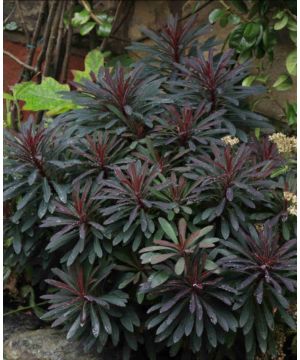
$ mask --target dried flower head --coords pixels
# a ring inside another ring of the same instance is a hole
[[[296,152],[297,146],[297,141],[296,137],[292,136],[293,137],[289,137],[282,133],[275,133],[269,136],[269,140],[277,145],[278,151],[281,153],[289,153]]]
[[[290,202],[294,205],[297,204],[297,195],[291,192],[287,191],[286,191],[282,194],[284,194],[284,199]]]
[[[295,205],[290,205],[287,210],[290,215],[293,215],[297,216],[297,206]]]
[[[229,136],[222,137],[221,140],[227,145],[233,146],[239,143],[240,142],[238,138],[236,137],[235,137],[228,135]]]
[[[258,232],[262,232],[264,229],[264,224],[262,223],[257,223],[254,225],[255,227]]]
[[[289,214],[297,216],[297,195],[291,192],[287,191],[286,191],[282,194],[284,195],[284,199],[290,203],[290,205],[287,209],[287,210]]]

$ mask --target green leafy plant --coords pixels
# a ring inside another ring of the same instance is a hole
[[[82,7],[75,12],[71,20],[71,25],[76,29],[78,29],[81,36],[85,36],[95,29],[97,35],[102,37],[106,37],[110,34],[114,17],[108,15],[104,13],[95,12],[87,1],[81,1]]]
[[[262,101],[267,99],[270,103],[274,103],[281,111],[281,117],[288,120],[289,125],[295,125],[294,115],[295,109],[288,104],[282,105],[274,99],[273,92],[290,90],[293,84],[293,77],[295,77],[297,72],[297,58],[296,49],[292,50],[287,56],[285,62],[286,71],[278,76],[278,78],[272,83],[269,78],[269,73],[274,60],[274,53],[280,38],[279,35],[282,32],[287,32],[292,44],[296,47],[297,27],[297,22],[295,2],[291,1],[281,2],[273,2],[266,0],[249,2],[242,0],[225,2],[220,0],[217,7],[209,14],[209,21],[213,24],[218,22],[222,28],[228,26],[233,27],[225,41],[224,46],[228,43],[229,47],[237,51],[239,62],[245,62],[246,60],[255,58],[258,65],[255,72],[244,79],[243,86],[249,86],[255,83],[261,83],[267,87],[268,91],[263,97],[259,98],[253,103],[255,107]]]

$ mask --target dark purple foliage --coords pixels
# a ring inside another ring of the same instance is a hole
[[[228,217],[233,228],[238,231],[240,221],[244,222],[246,217],[243,208],[256,208],[256,204],[264,201],[266,192],[277,184],[269,179],[274,167],[272,160],[258,162],[252,165],[252,149],[243,143],[235,152],[229,145],[222,148],[212,147],[213,157],[207,154],[196,158],[192,158],[191,167],[200,172],[198,177],[194,174],[189,176],[196,180],[196,184],[190,198],[191,202],[206,203],[214,203],[217,205],[206,210],[206,217],[210,221],[223,214],[226,209],[228,212]]]
[[[84,139],[80,139],[77,144],[72,146],[74,153],[80,157],[81,165],[86,168],[86,171],[82,173],[82,168],[80,168],[80,175],[73,181],[78,181],[87,176],[97,176],[103,173],[106,178],[109,174],[109,170],[113,169],[116,162],[124,157],[124,150],[125,142],[120,138],[115,135],[111,136],[106,132],[98,132],[95,136],[87,135]]]
[[[187,147],[194,151],[198,145],[206,145],[212,142],[215,142],[217,136],[228,132],[228,130],[221,128],[222,122],[222,115],[224,115],[225,111],[221,110],[209,115],[209,106],[203,101],[195,110],[190,106],[186,105],[178,111],[176,107],[172,105],[166,107],[167,113],[157,119],[158,125],[156,125],[152,134],[154,141],[158,146],[163,144],[167,145],[175,143],[178,146]]]

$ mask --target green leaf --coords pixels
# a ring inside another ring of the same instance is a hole
[[[183,273],[185,265],[185,262],[183,257],[180,257],[176,263],[175,268],[175,272],[177,275],[181,275]]]
[[[18,26],[16,22],[14,21],[12,21],[8,23],[4,26],[4,30],[7,30],[12,31],[17,30]]]
[[[96,48],[88,53],[85,58],[85,69],[84,71],[74,70],[72,72],[74,77],[74,81],[79,82],[80,82],[84,79],[91,79],[90,74],[91,71],[97,74],[100,68],[104,66],[104,59],[106,55],[107,57],[107,53],[103,53],[99,50]]]
[[[176,253],[170,253],[166,254],[154,255],[150,253],[146,254],[143,254],[141,257],[142,260],[143,258],[143,262],[141,263],[145,263],[150,261],[152,265],[157,264],[166,260],[176,255]],[[145,261],[144,258],[145,256],[149,256],[149,259]]]
[[[72,26],[77,27],[86,23],[90,19],[90,15],[88,11],[85,9],[84,9],[80,12],[76,12],[73,17],[71,21]]]
[[[258,141],[260,137],[260,135],[261,129],[259,128],[255,128],[255,136]]]
[[[32,186],[37,178],[38,174],[38,171],[36,170],[34,170],[28,178],[28,181],[27,181],[30,186]]]
[[[228,16],[228,20],[229,24],[236,25],[240,23],[240,17],[234,14],[231,14]]]
[[[287,102],[286,108],[285,112],[287,117],[288,123],[289,125],[293,125],[296,124],[297,120],[297,104],[295,103],[289,103]]]
[[[18,231],[16,231],[13,238],[13,248],[16,254],[20,254],[22,247],[21,239],[20,235]]]
[[[218,9],[214,9],[209,15],[209,19],[208,17],[210,23],[212,24],[216,22],[219,19],[225,14],[225,10],[223,9],[216,8]]]
[[[169,222],[167,222],[164,218],[160,218],[158,219],[161,226],[166,235],[175,243],[178,244],[178,241],[177,236],[173,228]]]
[[[285,74],[281,74],[283,75],[280,75],[273,85],[274,88],[279,91],[285,91],[290,89],[292,85],[292,80],[289,75]]]
[[[47,203],[43,200],[42,200],[39,206],[38,211],[38,216],[40,219],[44,217],[43,216],[46,214],[48,207],[48,203]]]
[[[289,18],[288,15],[284,15],[282,19],[274,24],[274,30],[278,30],[276,31],[283,29],[288,23]]]
[[[91,315],[92,333],[95,338],[97,338],[98,337],[100,329],[100,326],[98,318],[94,308],[92,304],[90,306],[91,311]]]
[[[282,10],[281,10],[277,12],[276,13],[273,17],[273,19],[280,19],[278,20],[282,19],[285,14],[286,13]]]
[[[23,208],[27,205],[29,201],[33,198],[38,189],[38,187],[36,187],[31,191],[29,192],[21,198],[18,202],[17,206],[17,210],[19,210]]]
[[[11,101],[15,100],[14,96],[8,93],[4,92],[3,94],[3,98],[6,100],[11,100]]]
[[[280,167],[271,174],[271,178],[274,178],[280,175],[287,173],[287,172],[289,169],[289,168],[287,165],[285,166]]]
[[[192,233],[187,240],[187,245],[190,246],[192,245],[198,240],[202,237],[209,233],[213,228],[212,224],[203,228]],[[203,241],[200,242],[203,243]]]
[[[296,76],[297,74],[297,52],[298,51],[294,50],[288,56],[286,60],[286,65],[287,71],[288,71],[290,75]]]
[[[73,323],[69,330],[67,334],[67,340],[71,339],[75,334],[80,327],[80,314]]]
[[[156,272],[149,277],[149,281],[151,282],[151,287],[153,288],[158,286],[165,282],[169,278],[169,274],[165,271],[163,270],[159,270],[161,271]]]
[[[256,77],[256,81],[260,82],[264,84],[268,81],[269,75],[261,75],[263,74],[259,75]]]
[[[227,237],[228,239],[230,233],[230,229],[228,223],[226,219],[222,218],[221,225],[221,232],[224,239],[227,240]]]
[[[66,203],[67,201],[67,193],[68,187],[65,185],[57,184],[56,182],[52,182],[52,184],[61,202]]]
[[[289,18],[288,23],[288,29],[291,31],[296,33],[297,31],[297,22],[291,18]]]
[[[100,312],[101,320],[102,320],[104,327],[105,331],[109,334],[113,333],[112,332],[112,329],[110,320],[108,316],[104,310],[103,310],[101,311]]]
[[[100,239],[94,239],[94,250],[96,255],[100,258],[102,257],[103,253],[99,240]]]
[[[104,22],[104,23],[98,26],[96,30],[97,35],[101,37],[108,37],[110,35],[112,27],[111,23],[107,22]]]
[[[295,44],[297,44],[297,32],[295,31],[290,31],[289,34],[291,41]]]
[[[43,197],[45,202],[48,203],[50,199],[51,195],[51,189],[49,185],[48,181],[45,177],[43,180]]]
[[[214,237],[212,238],[207,238],[203,240],[199,243],[199,247],[202,248],[210,248],[215,246],[214,243],[219,241],[219,238]]]
[[[94,22],[88,22],[84,24],[80,27],[80,35],[84,36],[86,35],[95,27],[96,23]]]
[[[255,81],[256,77],[255,75],[249,75],[251,76],[247,76],[244,80],[243,79],[242,86],[247,87],[251,86],[254,81]]]
[[[173,339],[174,343],[176,343],[181,339],[184,334],[185,328],[185,322],[179,322],[179,324],[176,329],[173,335]]]
[[[56,115],[67,111],[73,109],[77,107],[72,101],[67,99],[63,99],[60,92],[65,91],[70,91],[70,87],[66,84],[61,84],[54,79],[50,77],[44,77],[41,84],[39,84],[32,82],[25,82],[15,85],[13,89],[14,96],[16,100],[21,100],[25,102],[25,105],[23,106],[23,110],[36,111],[49,111],[49,115]]]
[[[290,239],[290,232],[288,224],[285,222],[283,222],[282,225],[282,232],[283,236],[286,241]]]
[[[253,23],[248,23],[246,26],[243,34],[246,39],[248,40],[252,40],[258,36],[260,32],[261,25],[257,23],[255,23],[251,22]]]
[[[218,267],[218,265],[216,263],[209,259],[206,259],[205,266],[205,270],[210,271],[216,270]]]
[[[242,64],[250,58],[252,57],[252,50],[250,49],[246,50],[245,50],[240,53],[238,60],[240,64]]]
[[[228,16],[226,15],[221,17],[219,22],[221,27],[226,27],[228,23]]]
[[[126,67],[130,67],[129,66],[134,63],[134,59],[132,58],[127,54],[121,54],[123,55],[115,56],[112,58],[107,62],[107,66],[111,67],[115,67],[119,62],[122,66]]]

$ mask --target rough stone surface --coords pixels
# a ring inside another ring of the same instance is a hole
[[[54,329],[45,328],[41,329],[14,333],[4,342],[4,359],[7,360],[83,360],[100,360],[104,358],[99,355],[84,354],[77,343],[67,341],[65,337],[65,333]]]
[[[4,317],[3,325],[4,333],[4,343],[3,348],[4,360],[121,360],[121,350],[108,347],[101,354],[93,353],[87,354],[83,352],[82,347],[79,342],[71,341],[66,340],[66,332],[62,330],[45,327],[45,323],[41,321],[32,314],[18,313]]]
[[[156,1],[154,7],[152,1],[139,1],[135,3],[134,12],[130,21],[128,34],[131,41],[136,41],[143,36],[140,30],[142,26],[148,27],[154,29],[152,30],[157,30],[164,22],[170,13],[168,2],[162,0],[160,1]]]
[[[15,314],[9,315],[4,317],[4,319],[3,338],[5,342],[12,334],[18,333],[23,331],[34,330],[39,328],[41,324],[41,321],[34,316],[32,315],[22,314],[18,313],[20,314]]]

